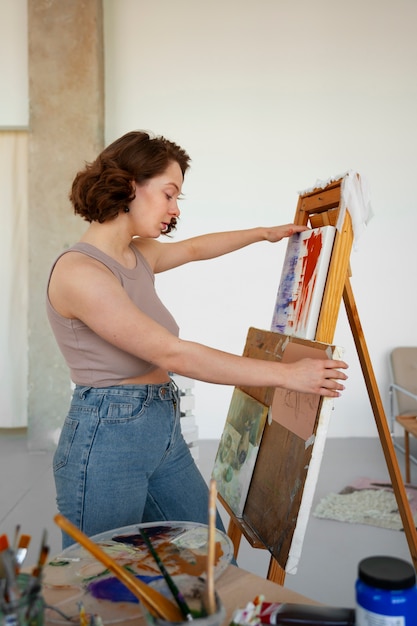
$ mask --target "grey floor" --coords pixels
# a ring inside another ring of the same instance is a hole
[[[400,531],[386,530],[364,525],[348,524],[318,519],[310,515],[297,573],[286,577],[285,585],[290,588],[321,602],[337,606],[355,606],[354,587],[358,563],[363,557],[380,554],[396,556],[411,562],[410,552],[405,534]],[[21,532],[33,536],[26,564],[36,562],[42,533],[46,528],[52,555],[60,552],[60,531],[52,520],[56,512],[50,453],[28,451],[25,431],[0,430],[0,534],[5,533],[12,538],[16,524],[21,524]],[[327,439],[312,509],[319,500],[330,492],[337,492],[354,479],[363,476],[384,481],[389,478],[387,467],[379,439],[365,438],[361,439]],[[252,548],[242,539],[238,560],[240,566],[261,576],[266,576],[270,555],[265,551]],[[217,449],[217,440],[204,440],[199,442],[199,467],[208,481]],[[412,465],[412,482],[417,483],[417,467]],[[227,513],[221,511],[226,527],[228,522]],[[399,451],[398,460],[402,469],[403,455]]]

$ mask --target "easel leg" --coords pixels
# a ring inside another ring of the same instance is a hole
[[[279,585],[283,586],[285,581],[285,570],[283,570],[276,560],[271,556],[267,575],[267,579],[272,581]]]
[[[239,549],[242,533],[238,525],[234,522],[233,518],[230,518],[228,529],[227,533],[233,544],[234,550],[234,557],[236,561],[237,559]]]
[[[401,474],[388,425],[366,344],[349,279],[347,276],[343,296],[347,314],[355,343],[377,427],[397,503],[414,566],[417,567],[417,533]]]
[[[409,432],[406,430],[404,430],[404,443],[405,465],[405,471],[406,483],[410,483],[411,481],[410,462],[410,451]]]

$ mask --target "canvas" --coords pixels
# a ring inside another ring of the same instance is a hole
[[[317,394],[309,393],[298,393],[294,391],[282,388],[275,388],[271,409],[271,418],[277,422],[306,442],[313,435],[316,421],[320,398]],[[292,363],[304,358],[323,358],[323,349],[292,341],[287,344],[281,360],[282,363]]]
[[[242,521],[271,553],[282,568],[288,573],[296,573],[322,457],[329,422],[333,406],[333,398],[322,398],[317,395],[264,387],[239,388],[270,407],[271,418],[265,426],[243,512]],[[301,358],[341,358],[340,350],[336,347],[323,343],[285,335],[275,332],[250,328],[243,354],[248,357],[281,362],[292,362]]]
[[[216,481],[218,491],[236,516],[241,517],[244,507],[264,428],[268,413],[268,407],[261,403],[242,391],[236,388],[233,393],[225,425],[214,464],[212,475]]]
[[[273,331],[308,339],[314,339],[322,301],[336,230],[334,226],[323,226],[298,233],[289,238],[272,320],[271,329]]]

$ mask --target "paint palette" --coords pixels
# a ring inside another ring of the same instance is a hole
[[[108,570],[86,550],[78,544],[74,544],[52,559],[44,569],[43,587],[46,603],[54,608],[47,608],[47,621],[57,623],[68,623],[68,616],[73,622],[80,623],[80,605],[88,615],[99,615],[104,623],[115,623],[143,616],[139,603],[130,591]],[[96,535],[92,539],[117,562],[145,582],[150,582],[161,577],[158,567],[140,535],[139,528],[145,529],[160,558],[171,576],[188,576],[194,578],[204,576],[206,565],[208,530],[206,525],[187,522],[158,522],[146,524],[128,526]],[[215,575],[217,579],[230,563],[233,557],[233,545],[229,537],[223,532],[216,530]]]

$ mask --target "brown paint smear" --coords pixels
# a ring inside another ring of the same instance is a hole
[[[197,553],[187,548],[179,548],[168,541],[159,543],[157,550],[159,557],[171,575],[175,575],[186,574],[194,576],[199,576],[206,571],[207,558],[207,554]],[[137,568],[148,573],[159,573],[159,569],[151,556],[146,555],[145,559],[135,563]],[[220,542],[216,542],[215,549],[215,565],[219,564],[220,558],[224,555]]]

